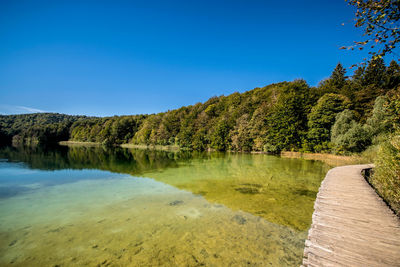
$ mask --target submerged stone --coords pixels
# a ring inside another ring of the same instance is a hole
[[[185,202],[181,200],[177,200],[170,202],[169,205],[172,206],[174,206],[181,205]]]
[[[232,219],[232,220],[241,225],[244,225],[247,221],[243,216],[239,215],[235,215]]]
[[[235,190],[243,194],[259,194],[260,192],[258,188],[246,187],[242,187],[238,188],[235,188]]]

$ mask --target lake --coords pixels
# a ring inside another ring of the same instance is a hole
[[[321,182],[329,168],[325,163],[311,160],[283,158],[262,154],[166,152],[117,148],[109,149],[98,147],[74,147],[63,147],[27,149],[6,147],[0,149],[0,266],[202,266],[297,266],[301,264],[305,238],[311,222],[314,201]]]

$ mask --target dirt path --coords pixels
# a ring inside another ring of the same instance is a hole
[[[400,221],[369,185],[361,174],[361,170],[372,167],[370,165],[352,165],[330,169],[320,187],[314,207],[313,220],[305,245],[303,266],[400,266]]]

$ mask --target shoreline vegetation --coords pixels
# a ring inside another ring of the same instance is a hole
[[[140,145],[125,143],[121,144],[116,145],[123,148],[144,149],[152,150],[169,151],[180,151],[181,149],[177,146],[167,145],[169,146],[155,145]],[[99,142],[92,142],[80,141],[68,140],[66,141],[62,141],[58,142],[59,145],[66,146],[84,146],[88,147],[93,146],[103,146],[103,144]]]
[[[344,165],[365,164],[370,163],[368,158],[364,157],[361,155],[352,155],[348,156],[331,154],[323,153],[312,153],[292,152],[285,151],[281,152],[280,156],[286,158],[301,158],[309,160],[316,160],[321,161],[332,167],[342,166]]]
[[[58,142],[59,145],[66,146],[88,146],[86,147],[95,146],[101,146],[102,144],[98,142],[91,142],[77,141],[73,141],[70,140],[66,141],[62,141]]]
[[[130,144],[120,144],[121,147],[124,148],[144,149],[154,150],[169,151],[178,151],[180,150],[179,146],[173,145],[166,146],[160,145],[148,145]]]
[[[339,62],[329,78],[320,82],[318,86],[312,87],[302,80],[272,84],[244,92],[211,97],[207,101],[156,114],[101,117],[74,116],[54,113],[46,113],[0,116],[0,140],[2,144],[24,145],[29,146],[55,144],[61,141],[70,140],[71,144],[81,144],[85,142],[90,145],[118,146],[173,151],[179,150],[200,151],[225,151],[280,154],[286,151],[300,152],[303,158],[316,158],[319,153],[324,155],[318,157],[335,165],[342,155],[354,158],[347,162],[361,162],[356,157],[365,158],[376,166],[371,182],[380,193],[395,210],[400,214],[400,147],[399,143],[400,129],[400,65],[394,60],[387,67],[382,58],[372,60],[365,66],[359,67],[351,77],[346,76],[346,70]],[[339,156],[325,156],[332,153]]]

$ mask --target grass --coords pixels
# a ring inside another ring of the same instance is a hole
[[[167,146],[157,145],[145,145],[127,144],[121,144],[120,146],[124,148],[128,148],[145,149],[157,150],[170,151],[178,151],[180,150],[179,146],[171,145]]]
[[[367,157],[362,154],[358,155],[359,154],[348,156],[339,155],[324,153],[309,153],[295,152],[283,151],[285,152],[281,152],[281,157],[288,158],[301,158],[313,160],[317,160],[322,161],[330,166],[334,167],[347,165],[360,164],[371,163],[372,161]]]
[[[101,144],[102,143],[92,142],[88,142],[74,141],[70,140],[68,141],[61,141],[60,140],[59,145],[68,146],[100,146]]]

